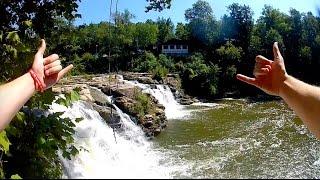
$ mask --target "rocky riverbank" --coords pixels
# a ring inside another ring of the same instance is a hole
[[[121,126],[120,122],[120,118],[107,96],[112,96],[113,98],[112,102],[124,112],[126,113],[141,127],[148,137],[152,137],[158,135],[167,125],[167,120],[165,115],[164,108],[155,98],[148,94],[143,94],[140,88],[133,86],[132,84],[126,83],[121,79],[119,75],[113,75],[102,74],[98,75],[89,75],[69,77],[62,80],[51,89],[58,94],[67,93],[73,90],[77,89],[80,95],[80,99],[92,105],[94,109],[98,111],[100,115],[110,126],[114,126],[118,128]]]
[[[113,105],[114,104],[130,116],[132,120],[138,124],[143,130],[147,136],[152,137],[158,135],[167,125],[167,119],[165,115],[165,107],[159,103],[156,98],[148,94],[144,94],[140,88],[123,80],[137,81],[143,84],[154,85],[163,84],[168,85],[179,103],[183,105],[188,105],[199,101],[195,98],[192,98],[184,94],[181,85],[180,78],[175,74],[171,74],[159,81],[152,78],[152,74],[146,73],[139,73],[125,72],[125,73],[109,75],[108,74],[86,75],[69,77],[62,80],[51,89],[57,94],[66,93],[76,89],[79,91],[80,99],[92,105],[95,110],[99,112],[100,116],[111,126],[116,127],[120,127],[120,118],[116,110]],[[113,98],[111,104],[110,100],[111,95]]]

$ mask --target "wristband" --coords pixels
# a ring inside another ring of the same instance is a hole
[[[39,78],[36,74],[31,68],[29,72],[34,81],[36,91],[43,92],[44,92],[45,86],[45,84],[41,82]]]

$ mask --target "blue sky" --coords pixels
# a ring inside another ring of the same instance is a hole
[[[241,4],[245,4],[250,6],[254,12],[254,19],[256,20],[261,14],[262,9],[265,3],[279,9],[283,12],[287,13],[291,7],[296,9],[302,12],[306,12],[310,11],[317,16],[317,7],[320,6],[320,0],[205,0],[210,3],[216,18],[221,19],[219,18],[228,12],[226,7],[234,2]],[[161,12],[153,12],[145,13],[146,0],[118,0],[118,10],[123,12],[126,8],[137,17],[132,22],[142,22],[148,19],[152,19],[155,20],[159,17],[170,18],[174,23],[181,22],[185,22],[184,15],[185,10],[191,7],[197,0],[172,0],[172,5],[171,9],[165,10]],[[84,0],[79,4],[79,8],[78,10],[82,17],[81,19],[77,19],[75,23],[77,25],[84,24],[97,23],[103,21],[107,21],[109,18],[109,12],[110,0]],[[113,0],[114,2],[117,0]]]

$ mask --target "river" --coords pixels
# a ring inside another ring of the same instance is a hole
[[[154,95],[166,108],[166,114],[168,118],[168,127],[158,136],[152,140],[147,140],[140,128],[133,123],[129,117],[116,107],[118,113],[124,126],[125,131],[115,133],[91,107],[81,102],[76,102],[70,109],[55,104],[51,107],[53,111],[65,111],[64,116],[72,118],[82,117],[85,119],[76,125],[75,143],[78,148],[82,149],[78,155],[70,160],[61,158],[64,168],[64,178],[320,178],[320,143],[306,128],[293,112],[281,101],[252,102],[243,99],[237,100],[221,100],[214,103],[200,103],[188,106],[182,106],[177,103],[168,87],[159,84],[154,90],[149,86],[130,82],[138,85],[147,93]]]
[[[303,124],[287,106],[281,101],[257,102],[249,102],[246,100],[221,100],[216,107],[211,108],[194,106],[187,107],[192,111],[191,117],[182,119],[173,119],[169,121],[168,128],[156,138],[155,143],[157,147],[165,152],[169,152],[170,162],[177,169],[171,173],[173,178],[320,178],[320,143],[311,135]]]

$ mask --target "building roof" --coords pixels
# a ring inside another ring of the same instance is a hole
[[[190,42],[186,40],[172,39],[162,44],[163,45],[188,45],[189,43]]]

